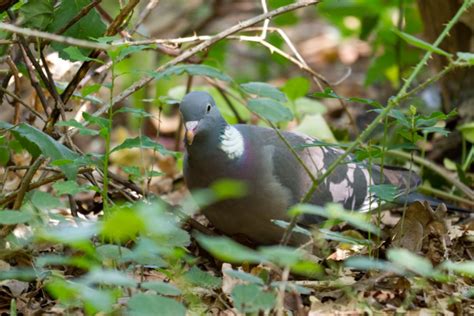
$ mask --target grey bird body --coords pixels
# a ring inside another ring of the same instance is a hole
[[[243,181],[247,187],[247,193],[243,198],[220,201],[202,210],[205,215],[215,227],[227,235],[243,237],[260,244],[278,244],[285,230],[271,222],[274,220],[289,220],[287,213],[288,208],[299,202],[312,185],[312,180],[298,161],[273,129],[249,125],[229,125],[225,122],[211,97],[206,92],[192,92],[183,99],[180,108],[187,129],[186,138],[186,152],[184,162],[184,173],[186,184],[190,190],[209,187],[215,181],[228,178]],[[323,205],[329,202],[339,202],[348,210],[361,210],[368,209],[374,200],[369,197],[369,185],[379,183],[381,169],[376,166],[369,171],[365,165],[354,163],[349,156],[344,163],[339,165],[319,186],[311,198],[310,204]],[[315,140],[305,135],[288,132],[281,132],[283,136],[294,149],[316,179],[344,151],[328,147],[305,147],[300,146]],[[402,189],[407,186],[407,171],[386,169],[384,183],[393,183]],[[300,219],[300,224],[307,225],[317,223],[321,220],[314,216],[305,216]],[[301,244],[307,237],[295,233],[290,243]],[[413,183],[418,179],[413,175]]]

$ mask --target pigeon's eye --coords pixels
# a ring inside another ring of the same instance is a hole
[[[211,104],[207,104],[206,111],[206,113],[209,113],[211,109]]]

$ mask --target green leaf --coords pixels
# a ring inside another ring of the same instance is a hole
[[[469,142],[474,144],[474,122],[470,122],[457,127],[458,130],[461,131],[462,134],[465,139]]]
[[[285,102],[287,101],[285,94],[273,86],[269,84],[261,82],[248,82],[250,83],[245,83],[240,85],[241,88],[246,92],[250,94],[253,94],[262,97],[267,97],[276,100],[276,101]]]
[[[121,261],[123,257],[127,257],[132,255],[132,251],[130,249],[116,245],[110,244],[102,244],[96,248],[96,251],[98,255],[102,261],[109,260],[113,260],[119,262]]]
[[[314,99],[303,97],[295,99],[294,101],[295,105],[298,112],[298,113],[303,114],[324,114],[327,110],[325,106],[320,102]]]
[[[369,246],[374,244],[371,240],[365,239],[360,239],[354,238],[350,236],[347,236],[338,232],[333,231],[326,229],[319,229],[320,233],[321,233],[321,237],[327,240],[332,240],[344,243],[352,244],[357,245],[362,245]]]
[[[384,201],[390,202],[394,201],[397,196],[399,192],[399,190],[395,185],[389,184],[379,184],[375,185],[370,185],[369,188],[369,192],[374,194],[379,198]]]
[[[234,302],[234,307],[238,309],[241,313],[255,313],[259,311],[267,311],[273,308],[276,300],[276,295],[272,292],[265,292],[260,286],[253,284],[246,285],[236,285],[233,289],[231,295]]]
[[[294,77],[290,79],[289,79],[282,88],[282,90],[290,100],[296,100],[296,99],[304,97],[308,93],[310,86],[310,82],[306,78],[300,77]]]
[[[275,123],[292,120],[293,119],[293,115],[289,109],[278,102],[272,99],[266,98],[257,98],[248,100],[248,105],[249,109],[263,118]]]
[[[404,32],[402,32],[394,28],[394,32],[409,44],[416,47],[426,51],[428,51],[441,55],[448,57],[452,56],[453,55],[449,53],[424,41]]]
[[[69,225],[63,225],[48,229],[41,232],[36,236],[40,239],[69,244],[87,241],[93,236],[99,232],[99,226],[96,224],[89,224],[87,225],[81,225],[76,227]]]
[[[222,179],[212,183],[211,188],[213,191],[217,200],[222,200],[226,199],[239,198],[245,196],[247,192],[247,188],[246,183],[241,181],[230,179]]]
[[[70,61],[79,61],[83,62],[88,61],[94,61],[100,64],[103,64],[103,61],[98,59],[90,58],[84,55],[80,49],[74,46],[70,46],[62,50],[68,55]]]
[[[20,14],[22,14],[24,18],[24,26],[40,30],[45,30],[48,25],[53,21],[54,8],[51,0],[30,0],[22,5],[20,8]]]
[[[290,216],[294,216],[302,214],[309,214],[316,215],[327,218],[332,219],[337,219],[348,223],[355,227],[374,234],[379,236],[380,232],[380,229],[374,225],[370,223],[365,215],[360,213],[348,211],[344,210],[341,205],[333,203],[328,203],[324,207],[308,204],[298,204],[291,208],[288,212]]]
[[[203,271],[195,266],[194,265],[191,269],[184,274],[184,278],[191,284],[202,287],[211,289],[215,289],[221,287],[222,283],[221,278],[214,276],[209,273]]]
[[[153,117],[153,115],[144,110],[136,108],[127,107],[123,107],[113,113],[129,113],[133,116],[140,118],[151,117]]]
[[[260,263],[261,261],[265,261],[265,258],[252,249],[245,247],[226,237],[222,237],[208,236],[200,234],[196,234],[196,239],[202,247],[208,251],[214,256],[219,259],[226,262],[237,263],[245,262],[254,263]]]
[[[79,39],[89,40],[92,38],[99,38],[104,34],[106,27],[96,9],[94,7],[88,14],[83,17],[62,34],[63,36],[76,38]],[[49,25],[48,30],[52,33],[54,33],[63,27],[81,11],[81,9],[90,4],[90,0],[77,0],[73,1],[61,1],[54,11],[54,17],[53,22]],[[50,45],[59,53],[60,58],[67,59],[69,58],[68,54],[64,51],[70,45],[54,42]],[[82,54],[86,56],[90,53],[91,49],[79,48]]]
[[[357,269],[364,270],[378,270],[395,273],[399,275],[404,275],[406,270],[392,263],[387,261],[364,256],[355,256],[349,258],[344,262],[345,266]]]
[[[174,154],[174,153],[166,149],[160,144],[154,141],[153,140],[146,136],[138,136],[132,139],[131,138],[127,139],[121,144],[117,146],[111,150],[111,153],[117,151],[125,149],[134,148],[145,148],[152,149],[162,154],[167,155]]]
[[[153,316],[157,315],[158,310],[160,316],[183,316],[186,314],[186,310],[184,306],[180,303],[173,299],[164,297],[159,295],[153,295],[147,294],[140,293],[133,295],[129,300],[127,304],[129,309],[129,315],[134,316]]]
[[[182,294],[180,290],[173,285],[169,283],[162,282],[156,281],[152,281],[150,282],[145,282],[140,285],[141,288],[151,290],[156,292],[159,294],[169,296],[179,296]]]
[[[56,126],[67,126],[77,128],[80,134],[83,135],[94,136],[99,135],[99,132],[95,130],[84,127],[84,125],[77,121],[73,119],[72,119],[65,121],[61,121],[56,124]]]
[[[235,278],[251,283],[262,285],[264,285],[264,283],[262,279],[249,273],[243,271],[228,269],[227,270],[223,270],[223,273],[232,277]]]
[[[118,207],[114,207],[110,214],[104,220],[101,233],[103,237],[107,238],[114,241],[121,242],[132,240],[136,238],[138,234],[144,230],[145,224],[144,220],[138,213],[131,209],[124,207],[121,208],[117,206]]]
[[[472,261],[456,262],[448,261],[444,262],[441,264],[441,268],[450,271],[452,271],[458,274],[470,277],[474,277],[474,261],[470,260]]]
[[[90,190],[84,186],[80,186],[76,181],[70,180],[66,180],[68,181],[59,181],[54,183],[53,186],[54,190],[55,190],[57,195],[61,195],[68,194],[74,195],[81,192],[86,192]]]
[[[40,210],[48,210],[56,208],[63,206],[62,202],[56,197],[53,196],[49,193],[37,190],[35,190],[30,193],[30,198],[31,202],[34,206]]]
[[[168,78],[173,75],[181,75],[185,73],[189,75],[198,76],[204,76],[217,79],[224,81],[231,81],[231,78],[217,69],[213,67],[207,65],[199,64],[189,64],[184,65],[179,65],[173,66],[163,71],[159,72],[151,72],[150,75],[154,77],[157,81],[164,78]]]
[[[392,262],[401,267],[405,268],[418,274],[425,277],[432,277],[436,274],[431,263],[428,259],[415,254],[406,249],[399,249],[389,249],[387,253],[387,258]]]
[[[463,61],[465,61],[472,65],[474,65],[474,53],[462,52],[457,52],[456,54],[459,59]]]
[[[37,157],[41,154],[53,160],[60,160],[62,159],[73,160],[79,156],[77,154],[48,135],[32,126],[22,123],[11,129],[11,132],[22,145],[33,157]],[[60,167],[67,177],[67,178],[72,180],[76,179],[77,171],[77,167],[71,164],[67,164]]]
[[[81,282],[87,285],[97,285],[101,284],[119,286],[132,287],[136,287],[136,281],[134,280],[125,273],[117,270],[93,269],[92,271],[88,272],[85,276],[81,278]]]
[[[10,152],[8,147],[6,146],[0,146],[0,166],[6,166],[6,165],[10,159]]]
[[[18,224],[25,223],[32,219],[32,214],[28,212],[23,211],[5,210],[0,210],[0,224],[5,225],[13,225]]]

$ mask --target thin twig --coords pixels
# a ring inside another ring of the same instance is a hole
[[[134,34],[142,23],[145,21],[154,8],[158,5],[160,0],[150,0],[143,11],[141,12],[135,25],[130,33],[130,34]]]
[[[46,32],[44,32],[28,28],[19,27],[11,24],[0,22],[0,30],[8,31],[9,32],[26,36],[26,37],[39,38],[48,40],[73,46],[95,49],[105,50],[110,48],[110,45],[105,44],[101,43],[83,40],[58,35]]]

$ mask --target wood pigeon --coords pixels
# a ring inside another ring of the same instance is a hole
[[[274,244],[280,241],[285,229],[274,224],[272,220],[290,221],[287,211],[292,205],[299,203],[312,184],[310,177],[285,144],[273,129],[245,124],[230,125],[225,121],[211,96],[207,92],[195,91],[186,95],[179,106],[185,127],[185,139],[186,153],[184,159],[184,178],[189,190],[206,188],[219,179],[232,179],[244,182],[247,187],[246,195],[242,198],[220,201],[202,209],[204,214],[216,228],[227,235],[245,238],[259,244]],[[353,162],[353,158],[349,156],[318,187],[309,202],[313,204],[322,206],[329,202],[341,203],[345,209],[362,211],[377,208],[377,199],[369,193],[369,186],[381,183],[381,168],[376,165],[371,165],[370,172],[366,164]],[[281,131],[282,135],[294,149],[315,177],[322,174],[325,170],[343,151],[332,147],[300,147],[316,140],[303,134]],[[392,184],[402,191],[410,191],[418,185],[419,177],[405,169],[383,167],[383,183]],[[318,217],[305,215],[299,219],[299,224],[304,225],[316,224],[322,220]],[[294,233],[290,244],[301,244],[305,238]]]

